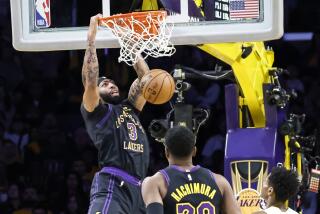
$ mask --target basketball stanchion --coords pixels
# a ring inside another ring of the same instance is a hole
[[[169,41],[171,36],[173,25],[168,26],[166,22],[167,12],[165,11],[146,11],[144,12],[135,12],[124,14],[119,14],[108,17],[104,17],[99,20],[99,25],[110,29],[118,39],[121,48],[120,51],[120,55],[118,59],[119,62],[123,61],[130,66],[134,65],[137,61],[140,54],[145,58],[149,56],[154,57],[170,56],[175,53],[175,49],[172,43]]]

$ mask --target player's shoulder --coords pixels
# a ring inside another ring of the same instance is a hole
[[[94,106],[96,107],[91,111],[87,108],[84,102],[82,102],[80,106],[81,113],[83,114],[94,115],[96,113],[104,110],[110,108],[109,105],[106,105],[100,102],[96,105],[98,106]]]
[[[227,182],[227,180],[223,175],[212,172],[211,172],[213,177],[217,180],[218,180],[222,182]]]
[[[215,173],[210,170],[209,171],[214,179],[217,183],[219,185],[218,183],[223,184],[228,183],[227,179],[222,175],[220,174]]]
[[[219,186],[218,182],[219,183],[223,184],[227,182],[228,184],[228,182],[225,177],[219,174],[213,172],[209,169],[201,166],[202,167],[198,167],[203,170],[201,171],[207,173],[205,174],[209,173],[211,177],[215,180],[215,181]]]
[[[163,180],[163,178],[160,172],[155,173],[153,176],[146,177],[143,181],[142,184],[142,186],[158,186]]]
[[[97,127],[95,128],[100,128],[105,127],[104,125],[112,118],[116,115],[113,114],[114,110],[114,109],[112,105],[99,103],[92,112],[88,111],[85,107],[83,103],[82,103],[80,108],[81,114],[83,118],[85,123],[90,126]]]
[[[230,184],[228,180],[222,175],[215,173],[211,172],[215,182],[216,182],[217,185],[220,190],[220,191],[222,194],[223,195],[225,191],[229,191],[231,187],[230,188]]]
[[[297,214],[299,213],[290,208],[288,208],[287,213],[290,214]]]
[[[155,173],[154,175],[146,177],[143,181],[144,182],[152,182],[157,181],[162,179],[162,176],[160,172]]]

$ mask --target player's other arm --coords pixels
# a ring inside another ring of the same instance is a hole
[[[95,41],[98,23],[99,19],[102,16],[99,14],[90,18],[90,23],[87,38],[87,46],[84,58],[82,70],[82,80],[84,88],[83,101],[84,108],[89,112],[93,112],[94,108],[98,106],[99,102],[99,94],[97,84],[99,73],[99,67],[98,60],[96,52]]]
[[[164,214],[163,207],[163,202],[161,194],[160,186],[162,181],[159,179],[163,179],[159,173],[158,173],[151,177],[148,177],[143,181],[142,186],[142,196],[147,209],[147,210],[146,214]]]
[[[229,183],[223,176],[216,174],[214,174],[215,179],[221,192],[223,196],[222,211],[222,213],[227,214],[241,214],[241,211],[239,206],[236,200],[232,189]]]
[[[140,86],[140,81],[143,76],[150,70],[144,59],[143,59],[141,55],[139,57],[138,55],[138,60],[136,64],[133,66],[136,72],[138,77],[132,84],[129,91],[128,99],[131,104],[138,110],[141,111],[143,108],[146,102],[142,94],[142,89]]]

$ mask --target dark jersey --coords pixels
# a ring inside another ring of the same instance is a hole
[[[125,170],[130,174],[139,178],[144,178],[146,175],[149,162],[149,146],[146,134],[139,120],[138,116],[138,112],[127,100],[118,105],[106,104],[99,104],[93,112],[87,112],[82,103],[81,108],[81,112],[89,135],[98,150],[98,160],[100,166],[110,166]]]
[[[210,170],[199,166],[196,166],[190,170],[187,171],[176,166],[172,165],[162,170],[159,171],[164,177],[167,183],[168,188],[167,193],[163,201],[165,214],[178,214],[182,213],[197,214],[201,214],[205,213],[210,214],[218,214],[221,212],[222,200],[222,195],[214,179],[213,174]]]

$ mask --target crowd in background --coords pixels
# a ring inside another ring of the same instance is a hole
[[[84,51],[64,51],[35,53],[15,51],[12,45],[9,0],[0,0],[0,170],[0,214],[29,214],[77,214],[86,213],[88,206],[90,185],[94,174],[98,169],[96,151],[86,132],[80,113],[80,106],[83,90],[81,79],[81,68]],[[298,97],[290,103],[290,111],[298,114],[305,113],[307,117],[304,130],[307,135],[320,128],[320,101],[317,97],[320,90],[320,37],[318,25],[320,12],[314,11],[311,22],[305,11],[316,7],[304,3],[302,11],[302,1],[287,0],[285,14],[286,31],[300,31],[306,28],[314,33],[312,40],[296,42],[280,40],[268,42],[275,52],[275,65],[287,69],[290,73],[282,75],[282,85],[288,89],[293,89],[298,93]],[[193,105],[210,109],[211,114],[206,124],[200,129],[198,139],[198,155],[195,162],[203,165],[218,173],[223,173],[223,156],[226,130],[225,125],[224,87],[229,81],[215,81],[203,80],[200,85],[197,81],[192,81],[192,87],[186,94],[186,101]],[[202,70],[212,70],[217,63],[229,69],[227,65],[191,46],[178,46],[175,56],[158,59],[149,58],[147,62],[151,68],[161,68],[171,72],[176,63]],[[119,49],[102,49],[98,51],[100,67],[100,74],[114,79],[121,91],[121,95],[125,97],[131,83],[135,78],[135,73],[131,68],[117,61]],[[147,128],[152,119],[163,118],[171,108],[169,104],[156,106],[147,104],[141,115],[143,126]],[[150,137],[152,157],[149,174],[153,173],[166,165],[162,144],[156,142]],[[85,11],[78,0],[78,14],[84,13],[88,16],[79,16],[78,22],[88,25],[89,17],[97,12],[92,2],[92,8]],[[67,5],[74,6],[75,1],[57,1],[62,9]],[[60,16],[59,23],[72,21],[72,17]],[[69,12],[61,9],[60,13]],[[310,1],[319,6],[316,1]]]

